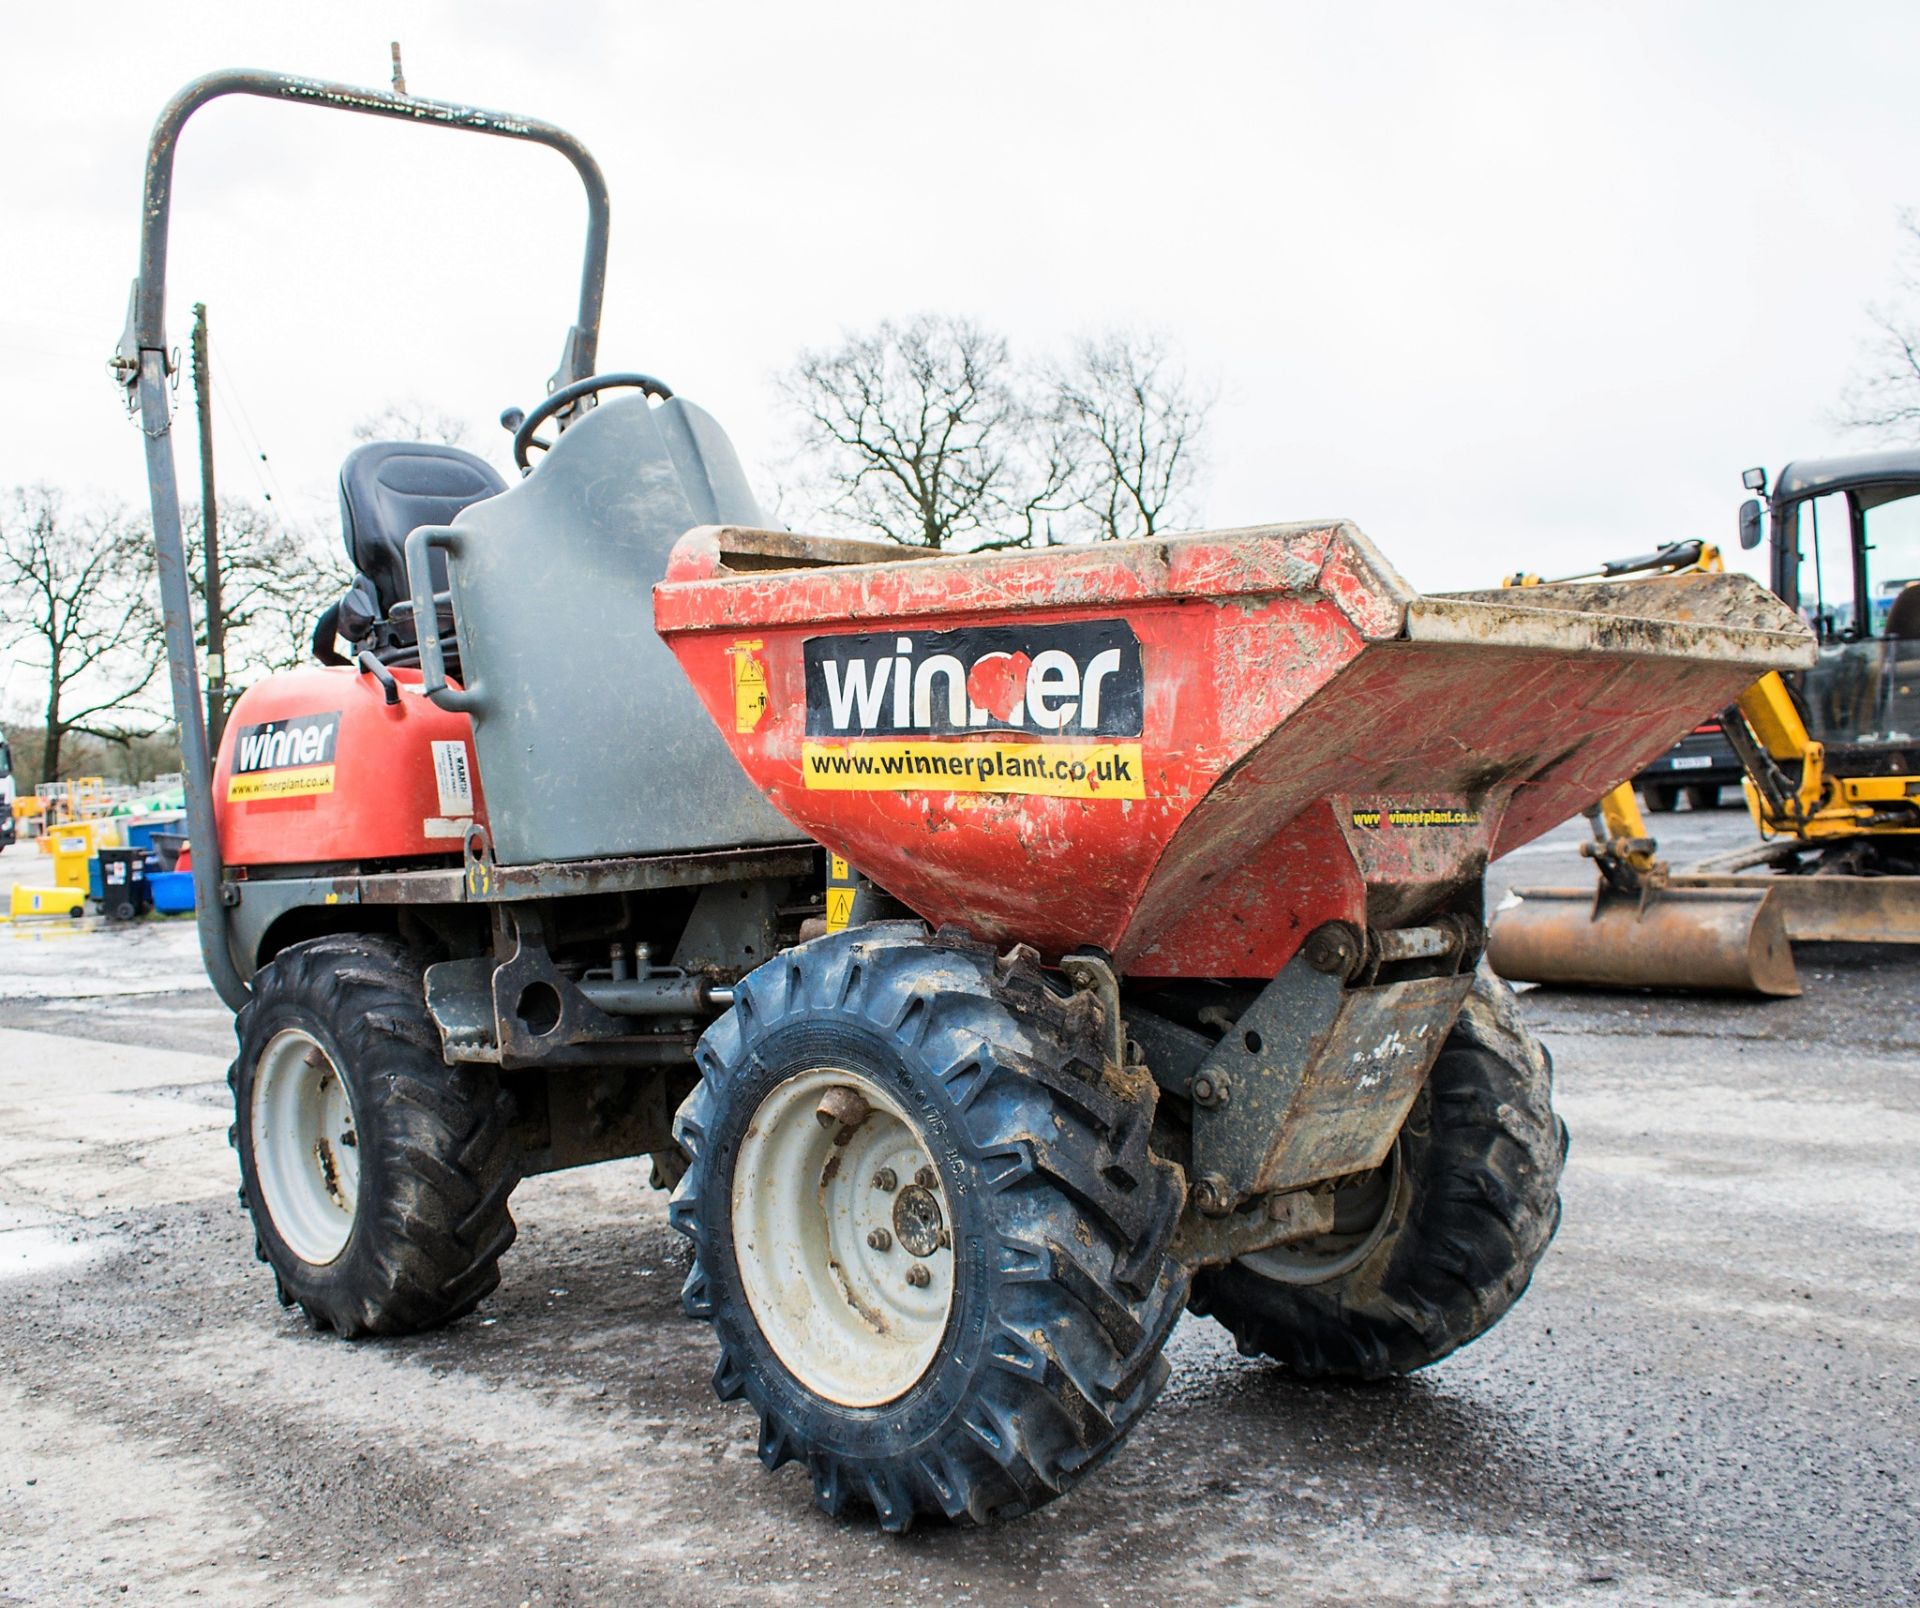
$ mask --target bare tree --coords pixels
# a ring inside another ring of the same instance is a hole
[[[303,527],[284,523],[272,510],[238,499],[220,498],[218,523],[225,643],[225,687],[229,706],[259,676],[298,665],[310,655],[314,619],[350,584],[351,576],[335,543]],[[204,546],[199,506],[182,509],[196,619],[196,645],[205,650]],[[154,653],[164,655],[164,638],[156,638]]]
[[[0,643],[45,675],[43,776],[60,777],[62,744],[69,733],[83,733],[117,743],[161,723],[147,696],[158,675],[155,611],[150,596],[151,550],[145,527],[125,510],[109,507],[74,513],[54,488],[17,488],[0,518]]]
[[[417,398],[408,398],[389,403],[377,413],[362,419],[353,426],[352,435],[359,442],[385,441],[432,442],[464,447],[470,444],[467,426],[462,420],[433,408]]]
[[[805,352],[777,384],[802,417],[801,477],[817,487],[831,513],[909,546],[943,549],[1031,541],[1049,512],[1063,509],[1068,466],[1047,449],[1048,434],[1012,368],[1006,342],[967,318],[922,314],[902,324],[885,321],[872,331],[851,335],[836,349]]]
[[[1844,395],[1839,421],[1848,428],[1889,438],[1911,439],[1920,434],[1920,212],[1909,210],[1901,214],[1902,239],[1896,263],[1899,300],[1892,304],[1873,304],[1867,309],[1877,332],[1867,347],[1866,366],[1854,375]]]
[[[1156,331],[1118,328],[1075,339],[1065,362],[1048,370],[1047,379],[1065,435],[1065,451],[1075,468],[1073,501],[1091,522],[1094,540],[1150,536],[1163,529],[1169,519],[1191,518],[1190,502],[1201,470],[1200,444],[1214,399],[1211,390],[1194,384],[1172,354],[1166,336]]]

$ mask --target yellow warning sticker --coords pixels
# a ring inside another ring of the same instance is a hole
[[[842,931],[848,926],[852,914],[856,891],[853,887],[831,887],[827,890],[826,905],[826,928],[829,933]]]
[[[1077,798],[1141,799],[1145,797],[1141,743],[1068,744],[880,741],[843,746],[809,742],[803,745],[804,786],[813,790],[994,792]]]
[[[764,644],[759,640],[736,642],[728,651],[732,664],[732,674],[735,699],[736,733],[749,733],[756,730],[768,707],[768,694],[765,664],[756,656]]]
[[[844,883],[849,882],[851,874],[848,860],[837,854],[830,854],[828,865],[828,879],[833,882]]]
[[[334,790],[334,765],[324,765],[282,769],[235,775],[229,781],[228,802],[236,802],[328,794]]]

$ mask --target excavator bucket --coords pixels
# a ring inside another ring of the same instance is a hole
[[[1517,891],[1493,919],[1487,955],[1494,970],[1509,980],[1555,985],[1742,993],[1791,998],[1801,992],[1777,893],[1771,889],[1710,889],[1679,886],[1650,891],[1643,899],[1590,889],[1533,889]]]

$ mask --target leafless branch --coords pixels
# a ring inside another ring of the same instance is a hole
[[[914,547],[965,548],[991,538],[1009,514],[1017,519],[1034,494],[1021,458],[1027,410],[1003,340],[965,318],[920,315],[902,324],[885,321],[873,331],[849,335],[835,350],[806,352],[777,383],[802,420],[801,471],[831,515]]]
[[[45,674],[45,775],[59,776],[61,742],[67,732],[79,730],[116,738],[159,725],[160,717],[146,696],[158,678],[160,661],[153,649],[157,621],[149,590],[150,548],[143,525],[123,510],[110,507],[74,512],[53,487],[17,488],[0,518],[0,644]]]
[[[1877,333],[1866,344],[1863,361],[1845,390],[1838,421],[1848,428],[1891,440],[1911,440],[1920,434],[1920,212],[1909,210],[1901,215],[1902,242],[1897,263],[1898,293],[1895,302],[1871,305],[1867,310]]]
[[[1067,437],[1067,456],[1077,467],[1073,501],[1091,522],[1095,540],[1150,536],[1165,529],[1170,521],[1192,517],[1191,502],[1202,466],[1200,444],[1214,399],[1211,390],[1195,384],[1174,359],[1165,336],[1155,331],[1116,328],[1074,340],[1066,362],[1051,369],[1048,378]]]
[[[979,551],[1152,533],[1189,508],[1200,468],[1199,443],[1212,397],[1189,381],[1159,334],[1119,329],[1076,341],[1066,362],[1032,371],[1013,364],[1005,341],[964,318],[925,315],[849,336],[835,350],[806,352],[777,383],[802,422],[795,479],[782,489],[801,503],[810,489],[823,515],[916,546]]]

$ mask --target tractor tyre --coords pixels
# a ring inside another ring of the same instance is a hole
[[[1644,784],[1641,790],[1646,809],[1650,813],[1670,813],[1676,809],[1679,795],[1678,787],[1671,784]]]
[[[1510,989],[1483,967],[1457,1023],[1408,1115],[1388,1163],[1336,1195],[1335,1232],[1316,1240],[1256,1253],[1195,1276],[1191,1306],[1227,1327],[1244,1355],[1271,1358],[1302,1379],[1367,1381],[1405,1374],[1437,1361],[1487,1332],[1524,1292],[1560,1221],[1559,1181],[1568,1143],[1566,1129],[1551,1109],[1551,1059],[1521,1020]]]
[[[507,1201],[520,1175],[511,1101],[491,1068],[443,1063],[439,1035],[424,1006],[421,965],[404,945],[385,937],[341,934],[289,946],[261,970],[236,1022],[240,1051],[229,1075],[237,1117],[229,1135],[239,1155],[242,1201],[256,1225],[256,1254],[272,1268],[281,1303],[300,1307],[314,1326],[350,1338],[411,1333],[448,1323],[470,1312],[498,1283],[498,1260],[516,1236]]]
[[[1092,995],[1061,996],[1024,947],[1004,955],[911,922],[882,922],[814,940],[761,967],[740,983],[733,1008],[704,1034],[695,1057],[703,1079],[679,1110],[674,1131],[690,1162],[669,1213],[694,1250],[682,1297],[688,1314],[712,1321],[721,1352],[713,1383],[723,1401],[745,1396],[760,1417],[759,1455],[770,1471],[793,1459],[809,1468],[816,1503],[830,1514],[869,1504],[885,1529],[904,1532],[921,1513],[969,1523],[1020,1515],[1058,1496],[1114,1449],[1156,1397],[1169,1371],[1160,1351],[1183,1310],[1186,1275],[1167,1252],[1185,1192],[1181,1172],[1147,1147],[1158,1090],[1144,1071],[1103,1067],[1100,1007]]]

